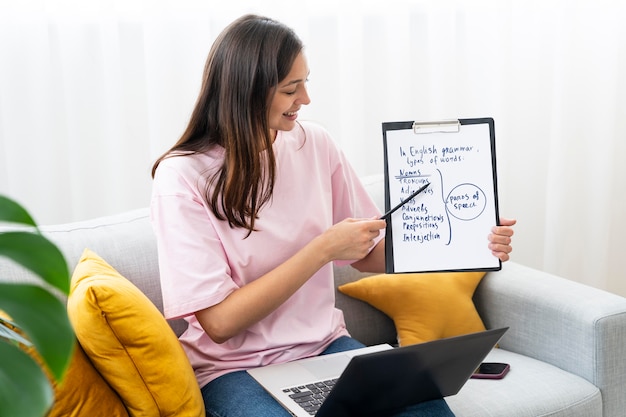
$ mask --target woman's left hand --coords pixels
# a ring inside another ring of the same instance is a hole
[[[513,219],[504,219],[500,218],[500,226],[494,226],[491,231],[488,237],[489,243],[488,247],[492,252],[492,254],[504,262],[509,260],[510,258],[509,254],[512,252],[512,248],[511,244],[514,231],[512,227],[517,221]]]

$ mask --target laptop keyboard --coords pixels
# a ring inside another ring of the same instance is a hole
[[[331,379],[329,380],[323,381],[306,385],[283,389],[283,392],[287,394],[301,407],[310,415],[314,416],[335,384],[338,379]]]

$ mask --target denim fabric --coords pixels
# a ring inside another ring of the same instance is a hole
[[[222,376],[212,381],[202,388],[202,394],[204,399],[207,417],[290,417],[292,416],[245,371],[237,371]],[[400,413],[394,415],[394,417],[450,417],[454,416],[444,400],[435,400],[408,407]],[[333,342],[322,354],[327,354],[364,347],[361,343],[349,337],[342,337]]]

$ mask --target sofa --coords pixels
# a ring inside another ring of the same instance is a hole
[[[488,273],[481,279],[473,294],[472,303],[486,328],[509,327],[508,331],[485,360],[510,363],[510,372],[501,380],[470,379],[457,395],[445,398],[457,417],[525,417],[529,416],[598,417],[618,417],[626,415],[626,299],[619,296],[509,261],[503,264],[502,270]],[[93,250],[140,290],[162,312],[162,297],[159,283],[156,242],[151,228],[148,208],[141,208],[116,215],[62,225],[41,226],[42,232],[62,250],[72,270],[86,247]],[[368,345],[397,342],[397,330],[393,319],[367,302],[336,291],[336,305],[343,311],[348,329],[354,337]],[[0,280],[22,282],[34,279],[27,271],[5,259],[0,259]],[[384,209],[384,189],[382,176],[363,177],[363,182],[380,208]],[[337,286],[369,277],[348,266],[334,266]],[[184,331],[185,321],[168,322],[176,335]]]

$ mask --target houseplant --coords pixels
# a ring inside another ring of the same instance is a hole
[[[0,223],[10,223],[16,227],[0,227],[0,255],[8,258],[33,272],[38,278],[32,283],[10,283],[0,275],[0,307],[11,319],[0,317],[0,417],[36,417],[45,415],[54,400],[53,389],[46,372],[56,381],[61,380],[69,364],[74,346],[74,336],[64,305],[59,296],[69,294],[69,273],[66,261],[60,250],[50,241],[43,236],[30,214],[17,202],[0,195]],[[40,362],[25,352],[36,350]]]

